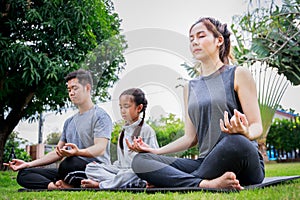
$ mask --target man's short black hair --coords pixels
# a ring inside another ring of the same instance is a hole
[[[91,73],[89,71],[82,69],[78,69],[78,70],[71,72],[65,77],[66,82],[67,82],[72,79],[77,78],[80,84],[82,84],[84,87],[86,84],[90,84],[92,89],[93,85],[93,82]]]

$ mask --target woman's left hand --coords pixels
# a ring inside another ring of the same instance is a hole
[[[224,122],[221,118],[220,121],[220,125],[221,131],[230,134],[242,134],[249,138],[249,124],[247,119],[245,115],[235,109],[234,110],[234,114],[229,121],[228,113],[226,110],[224,113]]]

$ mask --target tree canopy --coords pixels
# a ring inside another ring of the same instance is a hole
[[[232,29],[237,40],[237,44],[234,48],[235,57],[237,58],[238,63],[243,63],[247,62],[252,64],[258,61],[265,64],[269,67],[277,69],[278,74],[283,74],[292,84],[296,85],[300,84],[300,38],[300,0],[283,0],[281,5],[276,5],[272,0],[268,8],[263,8],[259,7],[240,16],[235,16],[233,19]]]
[[[127,46],[123,35],[120,34],[120,20],[114,9],[112,2],[107,0],[14,0],[1,0],[0,5],[0,103],[0,164],[2,159],[4,145],[9,135],[21,119],[36,119],[39,113],[43,111],[62,111],[68,104],[68,98],[64,78],[68,73],[79,68],[87,68],[91,70],[95,81],[94,94],[102,101],[109,98],[107,90],[118,78],[117,74],[124,66],[125,60],[122,54]]]

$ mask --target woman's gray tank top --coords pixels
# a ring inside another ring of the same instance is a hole
[[[212,74],[208,76],[199,76],[198,78],[194,79],[189,82],[188,111],[189,116],[192,122],[195,127],[197,134],[199,149],[199,157],[202,158],[206,156],[216,144],[220,140],[227,134],[221,132],[219,120],[224,118],[224,111],[227,111],[229,114],[229,120],[233,114],[234,108],[243,113],[237,94],[234,90],[234,81],[236,66],[232,66],[224,65],[218,70]]]

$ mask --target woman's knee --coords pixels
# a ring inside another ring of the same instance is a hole
[[[252,143],[249,139],[242,135],[236,134],[232,135],[229,135],[222,139],[219,145],[223,147],[222,150],[225,153],[235,153],[244,152],[248,152],[253,150],[253,153],[257,152],[256,151],[253,144]]]
[[[141,172],[141,171],[145,166],[145,160],[151,160],[151,154],[149,153],[137,153],[139,154],[135,155],[132,161],[132,162],[131,166],[134,172],[136,173]]]
[[[140,164],[144,158],[144,153],[139,153],[135,155],[132,161],[131,166],[134,172],[135,171],[136,171],[137,168],[139,168]]]
[[[226,143],[228,145],[232,145],[245,146],[252,145],[250,140],[244,136],[239,134],[232,134],[234,135],[229,135],[224,138],[224,143]]]

